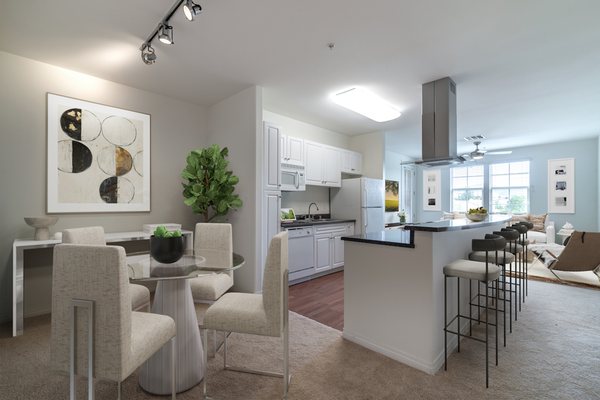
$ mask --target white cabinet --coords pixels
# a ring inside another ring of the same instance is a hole
[[[304,140],[302,139],[289,136],[282,135],[280,140],[281,146],[281,163],[295,165],[300,166],[304,166]]]
[[[306,141],[305,144],[305,177],[307,185],[341,187],[341,150],[330,146],[323,145],[319,143]]]
[[[272,237],[279,233],[281,224],[280,216],[281,204],[281,191],[264,191],[263,193],[263,211],[264,219],[262,229],[262,262],[260,270],[261,275],[259,281],[262,285],[262,275],[264,263],[267,257],[268,247]]]
[[[264,164],[263,168],[264,190],[279,190],[281,185],[280,176],[281,141],[281,133],[279,128],[265,121],[263,129],[264,133]]]
[[[354,235],[354,223],[348,223],[346,224],[336,224],[315,226],[315,268],[316,272],[322,272],[334,268],[340,267],[344,265],[344,244],[340,237]]]
[[[361,175],[362,173],[362,154],[360,153],[348,150],[342,150],[342,159],[341,172],[350,174]]]

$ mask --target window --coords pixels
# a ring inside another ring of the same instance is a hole
[[[484,168],[482,164],[475,166],[451,168],[451,193],[452,205],[451,210],[454,212],[466,212],[471,208],[477,208],[483,206],[484,176]]]
[[[530,178],[529,169],[530,165],[529,161],[524,161],[520,162],[490,164],[490,187],[491,213],[512,213],[514,214],[527,213],[529,209],[529,184]]]

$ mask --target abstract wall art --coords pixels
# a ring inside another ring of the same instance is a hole
[[[437,169],[433,170],[424,169],[423,172],[423,210],[428,211],[441,211],[441,170]]]
[[[548,160],[548,213],[575,213],[575,192],[574,188],[575,176],[575,161],[572,157],[567,159],[554,159]]]
[[[150,212],[150,115],[48,93],[47,100],[48,113],[47,130],[48,147],[47,196],[47,213],[116,212]]]
[[[399,211],[399,181],[387,180],[385,182],[385,212],[395,212]]]

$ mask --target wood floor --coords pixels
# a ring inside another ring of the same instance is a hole
[[[343,271],[341,271],[292,286],[289,289],[289,309],[297,313],[339,330],[343,329],[344,320],[343,303],[344,305],[343,290]]]

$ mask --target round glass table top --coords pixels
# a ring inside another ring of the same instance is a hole
[[[236,253],[226,252],[215,250],[201,250],[193,254],[186,254],[181,259],[174,263],[166,264],[161,263],[153,259],[150,254],[140,254],[127,256],[127,262],[130,281],[153,281],[179,279],[187,279],[215,273],[224,273],[235,270],[241,267],[245,264],[244,258],[240,255]]]

